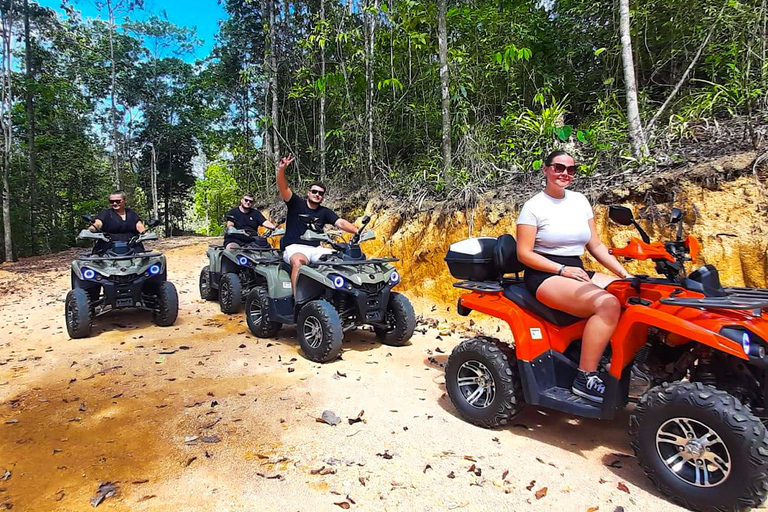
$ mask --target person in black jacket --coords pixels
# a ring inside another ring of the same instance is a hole
[[[242,196],[239,206],[232,209],[225,215],[227,220],[226,227],[229,228],[233,227],[236,229],[244,230],[256,236],[258,227],[262,226],[273,230],[276,226],[265,218],[258,209],[254,208],[254,195],[247,193]],[[226,249],[238,248],[253,242],[253,237],[247,237],[237,234],[225,234],[224,243]]]

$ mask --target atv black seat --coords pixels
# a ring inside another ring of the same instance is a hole
[[[535,298],[521,282],[504,286],[504,296],[520,307],[529,311],[535,315],[552,324],[559,326],[569,326],[583,319],[564,312],[548,307]]]

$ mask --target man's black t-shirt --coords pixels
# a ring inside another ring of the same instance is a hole
[[[97,214],[96,219],[101,220],[102,224],[101,231],[110,234],[113,241],[127,241],[139,234],[136,228],[136,224],[141,221],[137,213],[129,208],[125,208],[125,221],[113,209],[106,209],[101,211]]]
[[[281,243],[281,247],[286,247],[292,244],[300,244],[312,246],[320,246],[320,241],[305,241],[300,238],[307,229],[307,225],[299,219],[299,214],[308,214],[317,217],[320,221],[320,225],[330,224],[334,224],[339,218],[337,214],[330,209],[320,205],[314,210],[308,207],[306,200],[293,193],[291,197],[286,203],[287,207],[286,230],[285,234]]]
[[[226,214],[226,221],[233,221],[235,229],[244,229],[250,232],[257,233],[257,228],[261,226],[266,220],[259,210],[254,208],[250,209],[248,213],[243,213],[239,207],[235,207]],[[239,244],[247,244],[253,242],[252,238],[241,235],[233,234],[225,234],[224,243],[225,247],[229,242],[235,242]]]

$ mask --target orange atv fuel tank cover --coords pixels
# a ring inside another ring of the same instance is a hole
[[[700,244],[696,238],[690,235],[686,236],[685,246],[687,251],[689,252],[691,259],[694,263],[697,261],[697,257],[700,252],[701,248]]]

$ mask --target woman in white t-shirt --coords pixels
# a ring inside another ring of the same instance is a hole
[[[601,404],[605,386],[597,372],[598,363],[619,320],[621,307],[617,298],[603,289],[616,278],[604,274],[585,271],[581,258],[586,248],[595,259],[620,278],[630,278],[629,274],[601,241],[597,233],[591,205],[581,193],[565,190],[573,181],[577,168],[574,159],[566,151],[555,151],[544,159],[543,171],[547,181],[544,190],[525,202],[517,221],[517,253],[519,261],[527,267],[524,278],[527,288],[545,305],[588,320],[584,329],[579,367],[572,389],[576,395]]]

